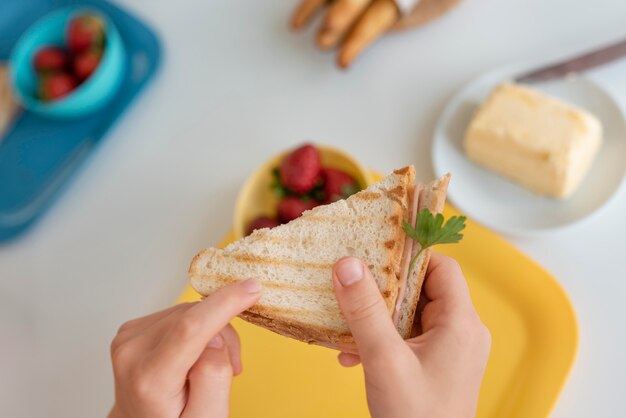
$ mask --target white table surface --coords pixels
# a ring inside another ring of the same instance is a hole
[[[307,139],[332,144],[347,150],[369,166],[385,171],[412,162],[421,178],[431,178],[430,137],[439,111],[458,88],[484,71],[511,62],[571,53],[626,36],[626,2],[613,0],[466,0],[446,18],[419,31],[384,38],[347,72],[336,70],[333,55],[318,51],[313,44],[313,29],[301,34],[290,34],[286,23],[296,0],[252,1],[172,0],[123,0],[122,4],[138,13],[161,32],[165,61],[156,82],[115,128],[79,177],[39,224],[21,238],[0,248],[0,415],[15,417],[103,417],[112,402],[112,379],[108,356],[109,342],[123,321],[167,306],[185,284],[187,264],[197,249],[217,242],[229,228],[237,190],[250,171],[270,155]],[[554,411],[553,417],[622,417],[626,384],[626,244],[626,192],[624,186],[610,205],[594,220],[539,239],[507,237],[519,248],[553,272],[574,301],[580,326],[580,351],[574,371]],[[626,60],[593,72],[592,76],[609,87],[626,110]]]

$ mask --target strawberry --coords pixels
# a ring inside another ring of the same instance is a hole
[[[102,47],[104,42],[104,23],[99,17],[91,15],[82,15],[74,18],[69,22],[67,33],[67,44],[72,52],[77,53],[83,52],[91,47]]]
[[[81,82],[85,80],[95,71],[99,64],[102,54],[102,50],[97,48],[91,48],[86,51],[81,53],[74,58],[73,65],[74,74]]]
[[[267,228],[272,228],[279,225],[279,223],[276,219],[263,216],[261,216],[254,219],[249,225],[246,234],[247,235],[251,234],[254,230],[258,229]]]
[[[280,201],[278,208],[278,217],[281,222],[285,223],[289,222],[294,219],[298,218],[305,210],[311,209],[319,205],[319,203],[313,200],[309,200],[305,201],[295,197],[287,197]]]
[[[44,101],[50,101],[59,99],[71,92],[78,84],[76,80],[72,75],[65,73],[56,73],[41,77],[39,87],[39,96]]]
[[[293,151],[283,159],[280,168],[280,180],[285,187],[296,193],[306,193],[315,187],[320,178],[321,164],[320,156],[318,150],[312,145],[306,144]]]
[[[68,61],[68,55],[62,48],[53,46],[46,46],[37,51],[33,59],[33,64],[36,71],[40,73],[47,72],[63,71],[67,67]]]
[[[343,171],[331,168],[326,168],[322,170],[322,176],[324,180],[324,186],[323,184],[324,192],[325,202],[330,203],[347,197],[357,192],[359,188],[354,178]]]

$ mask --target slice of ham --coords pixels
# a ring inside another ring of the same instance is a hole
[[[394,311],[392,317],[394,325],[397,325],[400,313],[400,309],[405,292],[408,277],[410,262],[413,256],[416,252],[413,239],[406,235],[405,241],[401,265],[401,270],[399,288]],[[424,189],[422,185],[418,183],[415,187],[411,204],[410,220],[409,221],[413,227],[415,227],[420,193]]]

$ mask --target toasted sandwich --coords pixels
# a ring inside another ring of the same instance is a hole
[[[403,230],[404,221],[415,227],[417,211],[426,207],[434,214],[442,211],[450,175],[446,175],[426,185],[416,184],[414,166],[409,166],[395,171],[377,183],[345,199],[304,212],[302,216],[286,224],[269,229],[260,229],[222,249],[212,248],[204,249],[194,257],[189,270],[190,281],[193,288],[203,296],[208,296],[226,284],[254,277],[262,283],[263,289],[258,303],[240,315],[243,319],[277,333],[309,343],[334,344],[352,344],[353,339],[335,298],[332,281],[332,267],[337,260],[345,256],[360,257],[369,267],[400,335],[405,339],[412,336],[415,313],[430,254],[429,249],[422,251],[410,273],[409,264],[420,248]]]

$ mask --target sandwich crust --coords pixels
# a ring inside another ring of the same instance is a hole
[[[353,343],[354,339],[349,332],[343,333],[339,333],[326,328],[306,323],[293,319],[287,321],[276,318],[268,317],[248,310],[239,315],[239,317],[249,322],[267,329],[278,334],[308,343],[314,343],[323,342],[333,344]]]

